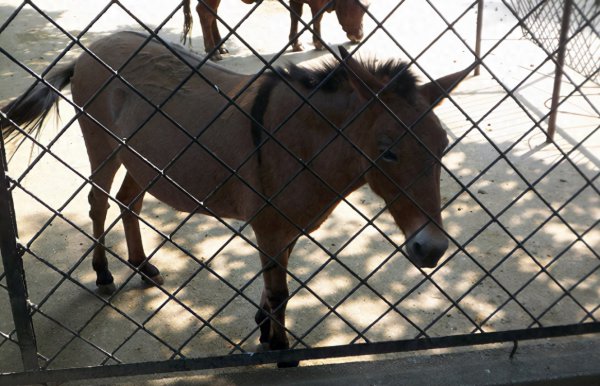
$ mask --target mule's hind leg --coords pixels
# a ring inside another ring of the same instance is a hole
[[[143,247],[138,217],[140,213],[143,203],[143,199],[145,192],[139,184],[127,173],[117,195],[117,199],[124,206],[121,206],[122,219],[128,251],[128,259],[131,264],[139,269],[142,274],[142,279],[149,284],[163,285],[164,281],[159,271],[155,266],[148,262]]]
[[[105,223],[108,207],[108,194],[115,175],[120,165],[115,159],[111,159],[103,163],[95,162],[94,158],[90,157],[93,173],[90,179],[94,183],[88,196],[90,207],[89,215],[92,221],[93,231],[93,237],[98,241],[94,248],[92,264],[93,268],[96,273],[96,282],[99,292],[106,294],[114,293],[115,288],[113,277],[108,268],[108,262],[106,257],[105,244]]]

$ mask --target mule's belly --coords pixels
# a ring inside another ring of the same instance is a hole
[[[254,191],[259,188],[252,184],[253,178],[249,164],[234,168],[215,154],[195,143],[186,150],[181,151],[182,147],[169,147],[163,148],[161,159],[157,159],[154,149],[147,149],[143,146],[132,146],[136,153],[140,154],[144,159],[130,151],[122,151],[119,157],[122,163],[140,186],[153,196],[177,210],[187,212],[198,212],[217,216],[245,220],[255,211],[253,203],[257,201],[258,196]]]
[[[120,151],[118,157],[136,181],[153,196],[180,211],[191,212],[199,212],[228,218],[247,219],[256,209],[260,189],[258,185],[256,160],[252,153],[253,147],[244,140],[245,136],[239,132],[239,125],[234,124],[241,118],[234,116],[240,113],[226,114],[208,126],[205,121],[191,122],[187,119],[182,119],[176,122],[162,115],[156,115],[136,130],[129,130],[148,114],[131,109],[134,114],[138,113],[136,118],[127,118],[122,120],[126,125],[119,120],[116,126],[119,136],[126,140],[129,148]],[[176,110],[168,103],[164,108],[167,117],[181,117],[180,105]]]
[[[196,74],[191,76],[191,70],[162,45],[150,43],[123,66],[124,61],[143,43],[144,38],[131,33],[119,33],[99,41],[92,46],[92,51],[112,68],[119,69],[119,74],[127,83],[118,78],[108,81],[114,75],[89,55],[82,55],[77,63],[72,83],[73,98],[80,106],[86,106],[86,112],[105,127],[92,126],[82,130],[89,139],[88,153],[105,153],[93,147],[109,147],[136,182],[151,195],[180,211],[205,213],[223,217],[247,219],[255,212],[260,200],[254,190],[259,191],[256,158],[251,155],[254,150],[250,129],[250,121],[239,107],[231,107],[221,93],[233,93],[239,82],[244,82],[245,76],[232,74],[208,65],[202,67],[202,77]],[[219,92],[203,78],[219,86]],[[237,103],[244,104],[244,97],[239,97]]]

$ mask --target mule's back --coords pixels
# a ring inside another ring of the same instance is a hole
[[[101,39],[89,47],[94,56],[85,53],[78,59],[72,80],[72,91],[74,102],[83,107],[92,119],[84,117],[80,120],[90,159],[101,158],[107,148],[118,157],[141,187],[150,186],[149,193],[179,210],[192,211],[197,207],[196,199],[221,216],[239,218],[246,217],[247,208],[254,195],[246,184],[256,184],[256,168],[254,159],[247,160],[253,150],[249,119],[241,110],[249,112],[255,91],[252,86],[236,100],[237,106],[231,105],[221,93],[233,97],[246,83],[248,78],[207,62],[200,67],[200,76],[192,70],[202,59],[191,54],[178,46],[167,47],[153,40],[148,43],[146,36],[130,32],[121,32]],[[163,169],[167,177],[152,184]],[[190,199],[180,188],[190,193],[196,200]],[[232,175],[232,170],[237,170],[241,179]],[[106,66],[118,73],[117,77]],[[235,198],[246,195],[245,200]],[[231,198],[222,201],[223,196]],[[94,120],[105,127],[98,126]]]

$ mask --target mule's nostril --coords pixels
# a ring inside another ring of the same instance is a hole
[[[426,227],[415,234],[413,234],[407,245],[408,258],[418,267],[425,268],[432,268],[436,266],[438,262],[445,252],[448,246],[448,240],[433,227]]]
[[[419,256],[423,256],[423,249],[422,245],[418,242],[414,242],[413,247],[414,252]]]

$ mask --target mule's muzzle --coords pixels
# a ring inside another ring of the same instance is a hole
[[[434,268],[446,251],[449,244],[448,240],[445,236],[439,229],[429,226],[422,229],[407,242],[406,246],[406,250],[408,257],[417,267],[424,268]]]

